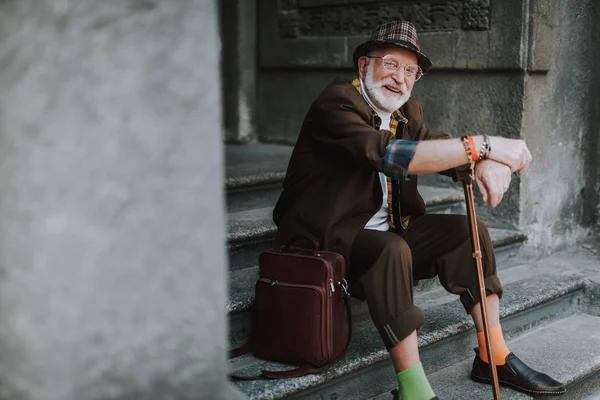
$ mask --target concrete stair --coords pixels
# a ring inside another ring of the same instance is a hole
[[[514,348],[517,355],[534,367],[540,368],[569,383],[576,382],[593,374],[600,366],[599,317],[589,311],[598,307],[597,286],[587,281],[583,275],[562,272],[557,269],[549,270],[543,265],[521,265],[504,269],[498,272],[506,290],[501,303],[501,314],[503,329],[507,339],[529,344],[526,352],[520,352],[521,347]],[[281,381],[264,381],[236,382],[237,387],[253,399],[276,399],[280,398],[301,399],[331,398],[348,399],[391,398],[388,392],[395,388],[394,371],[377,332],[365,312],[353,316],[356,326],[351,347],[344,359],[335,363],[329,371],[323,374]],[[455,296],[449,295],[442,289],[432,289],[415,296],[415,303],[425,310],[426,320],[419,333],[421,359],[436,391],[453,397],[441,395],[441,399],[492,398],[488,387],[468,380],[468,374],[476,343],[473,325]],[[245,356],[231,362],[231,369],[241,374],[255,374],[262,369],[275,369],[287,367]],[[543,341],[546,354],[556,355],[544,362],[542,352],[534,352],[537,341]],[[473,387],[478,387],[480,395],[469,397],[467,393],[473,393]],[[557,363],[556,369],[546,368],[553,363]],[[514,390],[503,398],[513,398]],[[532,334],[537,329],[544,335]]]
[[[569,390],[569,394],[584,399],[600,387],[600,380],[594,374],[600,367],[599,291],[597,281],[588,279],[595,261],[565,267],[564,263],[550,266],[548,261],[537,264],[518,262],[519,249],[526,237],[517,231],[490,229],[497,255],[500,276],[505,288],[501,311],[503,328],[517,355],[533,367],[541,366],[555,377],[588,389]],[[251,331],[251,308],[258,271],[257,255],[271,245],[275,229],[270,213],[277,198],[291,151],[289,146],[254,144],[241,146],[227,146],[228,241],[230,266],[228,313],[230,320],[230,343],[233,348],[242,343]],[[347,355],[331,367],[326,373],[288,380],[235,382],[239,389],[252,399],[391,399],[389,393],[395,386],[395,376],[387,353],[370,319],[364,302],[354,301],[352,309],[355,328],[352,345]],[[456,296],[448,294],[435,279],[421,282],[416,288],[415,303],[426,310],[426,321],[419,334],[422,361],[436,391],[442,398],[491,398],[491,388],[468,380],[468,374],[476,341],[471,319],[465,313]],[[543,363],[543,352],[535,347],[536,337],[543,337],[548,346],[557,343],[566,348],[569,341],[565,331],[577,326],[577,334],[589,339],[574,340],[586,355],[573,364],[565,364],[561,358],[559,370],[553,370]],[[445,187],[422,185],[420,190],[426,200],[429,213],[464,213],[463,195],[459,185]],[[247,355],[230,361],[230,370],[245,374],[255,375],[262,369],[285,369],[290,367],[266,362]],[[525,398],[513,391],[508,390],[503,398]],[[599,354],[589,350],[595,342]]]

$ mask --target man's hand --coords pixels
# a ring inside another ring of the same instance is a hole
[[[527,167],[532,159],[531,154],[525,142],[519,139],[509,139],[501,137],[490,137],[491,150],[489,158],[499,162],[508,166],[511,172],[517,172],[522,173]]]
[[[496,207],[501,201],[511,182],[511,169],[507,166],[499,162],[498,162],[489,159],[480,161],[476,164],[475,171],[475,180],[482,195],[483,203],[487,202],[489,197],[491,207]]]

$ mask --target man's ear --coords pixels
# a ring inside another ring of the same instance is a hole
[[[366,75],[366,67],[368,60],[368,58],[364,56],[361,56],[358,60],[357,64],[359,77],[362,79],[364,79]]]

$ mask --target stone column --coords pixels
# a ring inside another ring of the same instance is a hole
[[[224,140],[231,143],[244,143],[256,139],[256,99],[257,59],[256,55],[257,47],[257,0],[222,0],[220,4],[221,32],[223,40],[222,60],[223,80],[223,96],[225,112],[224,121]]]
[[[224,229],[219,40],[216,0],[131,0],[109,1],[81,0],[8,0],[0,2],[0,245],[0,399],[25,400],[148,399],[187,398],[233,399],[226,378],[226,271]]]

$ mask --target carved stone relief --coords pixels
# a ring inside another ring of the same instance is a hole
[[[464,11],[462,28],[466,30],[484,30],[489,28],[489,16],[490,0],[466,0],[464,4]]]
[[[370,35],[378,25],[393,20],[403,19],[412,21],[419,31],[450,31],[459,29],[468,30],[484,30],[489,29],[490,20],[489,16],[490,0],[456,0],[418,1],[414,0],[404,1],[374,0],[280,0],[279,23],[279,33],[281,38],[289,39],[305,37],[320,37]]]

